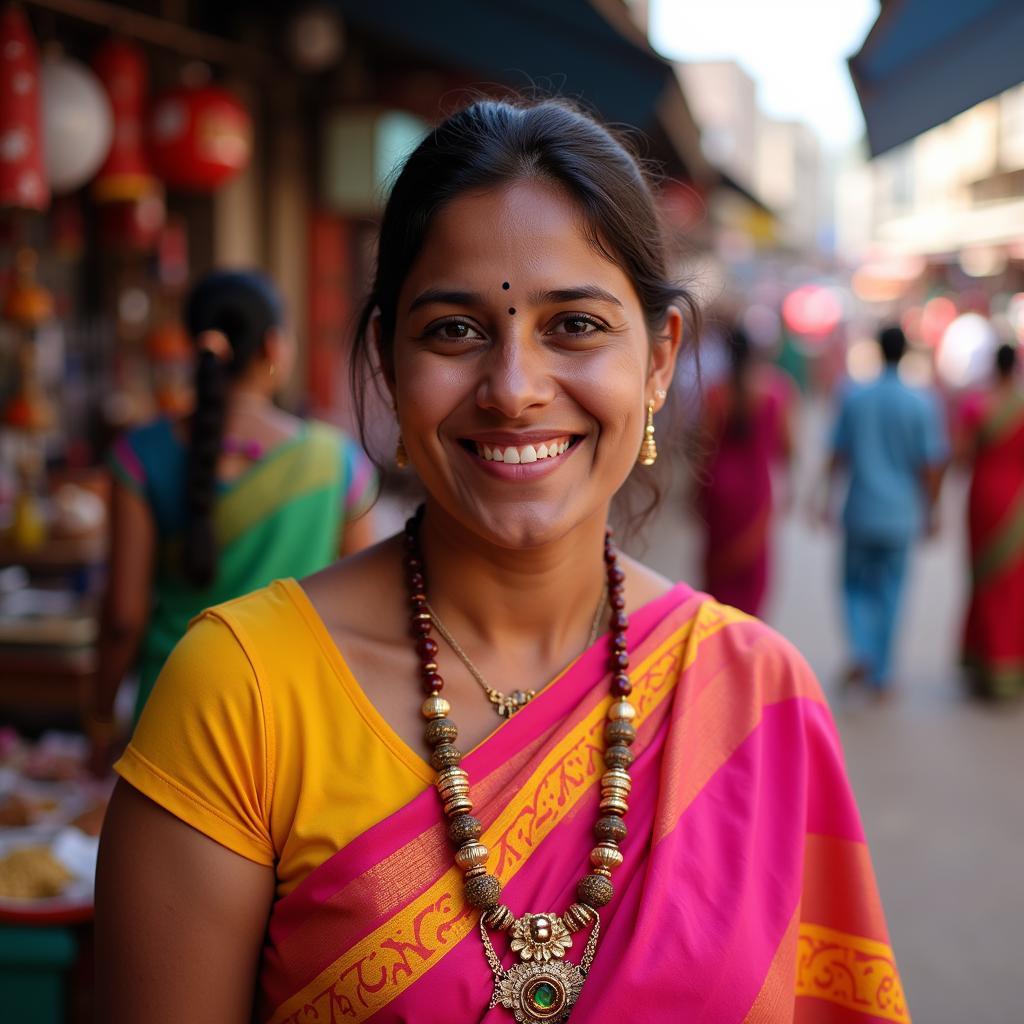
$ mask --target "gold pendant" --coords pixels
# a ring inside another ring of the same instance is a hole
[[[501,1005],[512,1011],[518,1024],[550,1024],[567,1020],[581,992],[595,954],[599,930],[599,918],[595,915],[594,925],[579,966],[564,959],[566,950],[572,946],[572,937],[561,918],[550,913],[524,915],[513,925],[511,947],[522,961],[505,972],[493,948],[482,917],[479,925],[486,956],[495,978],[494,990],[488,1009]]]

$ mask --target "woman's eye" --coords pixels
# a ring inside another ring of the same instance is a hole
[[[432,326],[425,331],[426,336],[445,341],[458,341],[477,338],[481,337],[480,333],[471,325],[461,321],[446,321]]]
[[[577,337],[583,337],[604,330],[604,326],[598,321],[586,316],[574,315],[562,319],[555,327],[555,332]]]

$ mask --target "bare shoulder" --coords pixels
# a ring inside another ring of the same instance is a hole
[[[405,637],[407,624],[405,614],[404,587],[401,569],[401,538],[396,535],[337,562],[322,571],[302,580],[301,585],[330,632],[339,637],[357,637],[386,642]]]
[[[633,611],[664,595],[675,586],[674,582],[640,562],[628,556],[620,555],[620,563],[626,573],[626,597],[628,610]]]

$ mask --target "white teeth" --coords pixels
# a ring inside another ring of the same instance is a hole
[[[510,464],[523,464],[532,463],[545,458],[554,458],[564,453],[570,446],[571,442],[567,440],[544,443],[537,445],[526,445],[519,448],[512,446],[504,448],[477,442],[476,448],[478,455],[488,461],[504,462]]]

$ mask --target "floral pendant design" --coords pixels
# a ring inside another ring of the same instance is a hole
[[[567,1020],[581,992],[594,956],[599,932],[599,920],[596,919],[579,966],[565,959],[566,950],[572,946],[572,937],[561,918],[552,913],[528,914],[515,921],[512,931],[511,949],[519,955],[521,962],[506,971],[495,953],[482,918],[480,928],[486,956],[495,978],[494,991],[488,1008],[493,1008],[499,1004],[512,1011],[518,1024],[551,1024]]]

